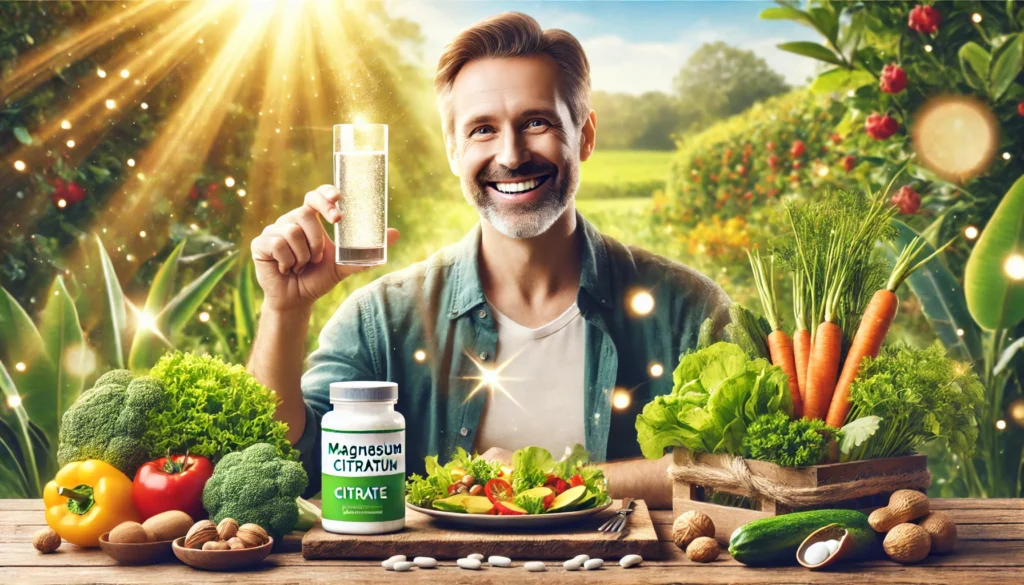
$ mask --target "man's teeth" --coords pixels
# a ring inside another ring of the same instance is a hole
[[[523,182],[507,183],[499,182],[495,183],[497,189],[501,192],[511,194],[529,191],[535,188],[539,185],[539,179],[535,178]]]

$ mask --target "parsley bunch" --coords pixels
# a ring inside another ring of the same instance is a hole
[[[791,420],[783,411],[759,416],[748,428],[743,443],[745,455],[750,458],[767,461],[786,467],[804,467],[821,463],[826,459],[830,442],[839,437],[840,432],[817,419],[812,420],[804,419]]]
[[[984,388],[970,367],[948,358],[940,341],[926,349],[918,349],[905,344],[896,344],[883,347],[878,358],[865,361],[851,387],[851,409],[847,421],[873,416],[880,418],[877,431],[848,453],[850,460],[899,456],[916,452],[924,443],[934,440],[944,441],[953,453],[964,459],[972,457],[978,436],[977,419],[983,407]]]

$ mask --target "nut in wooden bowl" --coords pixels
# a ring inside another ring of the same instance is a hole
[[[252,548],[232,549],[227,542],[213,541],[216,546],[215,550],[197,550],[185,546],[185,536],[172,542],[173,554],[184,563],[198,569],[217,571],[226,571],[252,568],[260,564],[271,552],[274,541],[270,536],[264,544]],[[225,549],[218,545],[222,545],[228,549]]]
[[[210,541],[215,541],[219,539],[217,527],[211,520],[201,520],[193,525],[188,531],[184,537],[184,546],[191,549],[201,549],[204,544]]]
[[[217,529],[220,540],[227,541],[236,536],[239,526],[238,522],[232,518],[225,518],[217,524]]]
[[[110,532],[100,535],[99,544],[101,550],[121,565],[147,565],[159,563],[169,559],[172,555],[171,540],[160,541],[126,542],[117,543],[110,540]]]
[[[248,523],[239,527],[235,536],[241,540],[246,547],[249,548],[261,546],[267,542],[270,538],[266,531],[257,524]]]

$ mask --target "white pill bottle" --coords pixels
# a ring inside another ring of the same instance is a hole
[[[403,529],[405,524],[405,418],[394,409],[398,398],[398,385],[391,382],[336,382],[330,384],[330,397],[334,410],[322,416],[322,524],[324,529],[334,533],[367,535],[394,532]]]

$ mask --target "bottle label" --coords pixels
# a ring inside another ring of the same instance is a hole
[[[364,431],[346,431],[322,428],[322,514],[324,519],[351,522],[386,522],[404,518],[405,468],[405,429]]]

